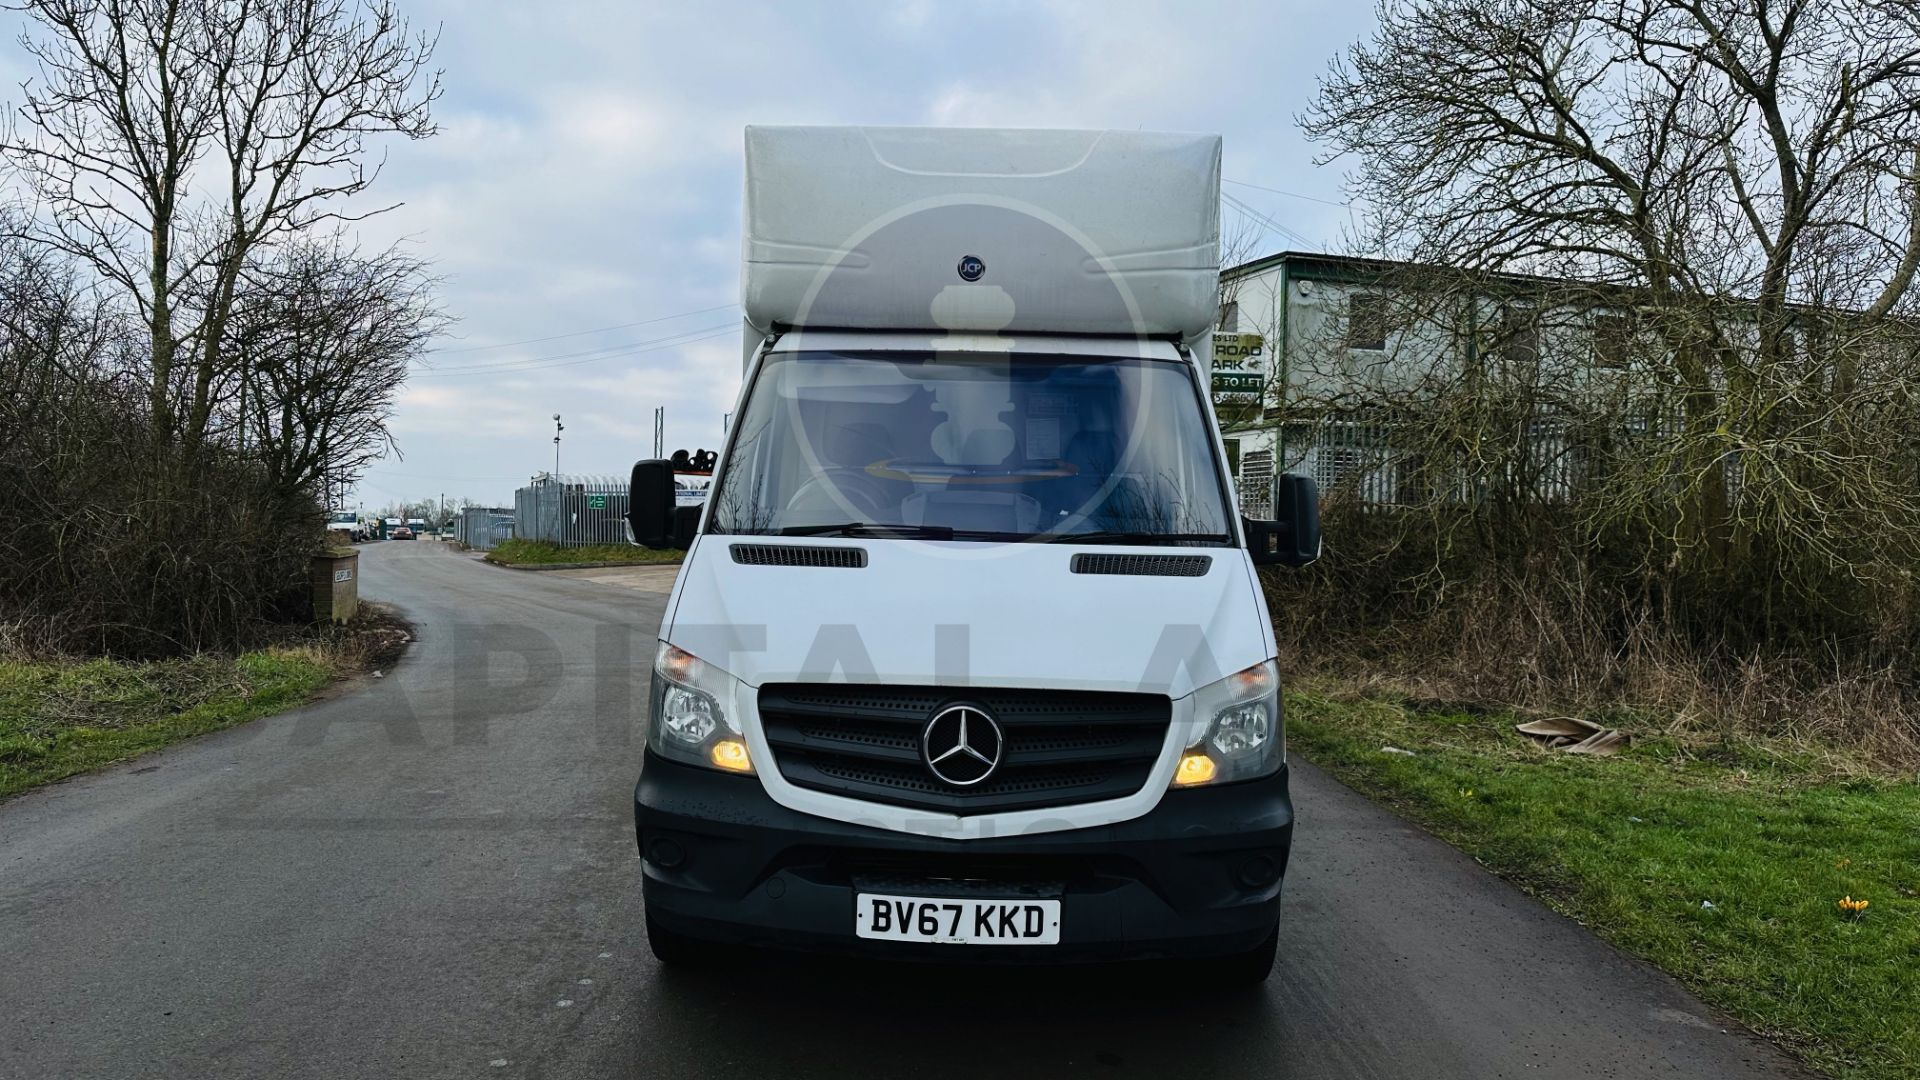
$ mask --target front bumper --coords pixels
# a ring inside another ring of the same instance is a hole
[[[1292,812],[1285,767],[1273,777],[1214,788],[1169,791],[1151,812],[1135,820],[1078,830],[961,841],[937,839],[844,823],[801,813],[774,803],[757,780],[667,761],[648,753],[636,791],[636,825],[648,915],[670,931],[716,943],[947,961],[1042,962],[1208,957],[1245,951],[1261,944],[1274,928],[1291,838]],[[854,936],[856,891],[935,896],[1056,896],[1063,900],[1059,946],[976,948],[864,940]]]

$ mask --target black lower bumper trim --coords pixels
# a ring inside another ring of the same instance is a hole
[[[783,807],[767,795],[759,780],[673,763],[648,754],[636,792],[636,824],[648,913],[659,924],[679,934],[720,943],[946,961],[1040,962],[1224,955],[1255,948],[1275,926],[1292,831],[1292,811],[1284,769],[1273,777],[1216,788],[1168,792],[1150,813],[1130,821],[1083,829],[963,841],[929,838],[816,817]],[[854,936],[854,896],[863,890],[935,896],[1058,896],[1062,899],[1061,940],[1058,946],[987,948],[871,941]]]

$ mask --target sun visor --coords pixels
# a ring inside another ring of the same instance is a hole
[[[743,296],[747,321],[760,335],[793,327],[1147,336],[1196,342],[1214,322],[1217,298],[1221,142],[1219,136],[1105,131],[752,126],[747,128]]]

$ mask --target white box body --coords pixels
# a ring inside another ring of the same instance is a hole
[[[749,126],[747,130],[743,289],[748,355],[765,335],[797,328],[1154,337],[1195,345],[1204,341],[1214,322],[1218,295],[1220,140],[1216,135],[1102,131]]]

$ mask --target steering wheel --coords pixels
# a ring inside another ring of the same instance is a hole
[[[810,516],[825,512],[829,521],[852,510],[852,516],[868,521],[877,522],[889,519],[896,508],[879,482],[862,470],[851,468],[835,468],[809,478],[794,493],[785,506],[783,515],[802,514]]]

